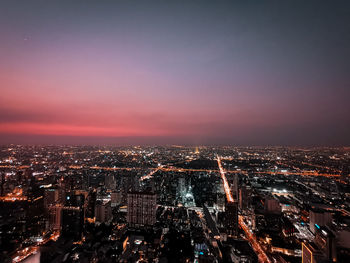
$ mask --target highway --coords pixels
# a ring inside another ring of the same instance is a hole
[[[259,259],[259,262],[266,263],[271,263],[271,262],[264,251],[261,247],[255,236],[249,229],[244,222],[243,217],[239,215],[239,224],[242,228],[245,233],[247,238],[251,244],[254,250],[257,254]],[[234,202],[234,200],[232,196],[229,184],[225,175],[225,172],[222,166],[220,157],[217,154],[217,160],[219,168],[220,173],[222,178],[227,199],[228,202]]]
[[[271,261],[267,256],[263,249],[261,247],[255,236],[246,225],[243,219],[243,216],[239,216],[239,223],[245,233],[247,238],[252,246],[254,250],[257,254],[259,259],[259,262],[267,263],[271,263]]]
[[[289,175],[312,176],[337,177],[340,177],[340,174],[336,174],[320,173],[316,171],[312,171],[284,172],[272,171],[266,170],[268,171],[255,171],[251,173],[259,174],[278,175],[278,174]],[[127,171],[148,169],[144,167],[111,167],[91,166],[87,166],[71,165],[67,167],[70,169],[88,169],[97,170],[114,171],[123,170]],[[188,168],[168,167],[162,167],[160,168],[152,168],[154,169],[158,169],[162,171],[169,172],[210,172],[208,173],[215,172],[221,172],[220,170],[214,169],[192,169]],[[0,168],[7,169],[14,169],[21,170],[26,169],[31,167],[27,166],[3,165],[0,165]],[[247,174],[247,171],[237,170],[228,170],[224,173],[232,173]]]
[[[52,240],[56,241],[60,235],[61,234],[57,231],[53,233],[52,234],[52,235],[43,240],[39,242],[35,245],[28,247],[25,248],[16,252],[17,253],[13,256],[12,261],[16,263],[19,262],[20,262],[32,255],[37,253],[39,249],[40,245],[44,245],[45,244],[49,241]]]
[[[226,195],[227,201],[230,202],[234,202],[229,184],[226,177],[225,172],[222,166],[220,157],[217,154],[217,160],[220,174],[223,181],[224,188]]]
[[[148,179],[150,179],[153,175],[154,174],[162,168],[162,166],[159,166],[159,167],[153,170],[148,174],[141,177],[140,180],[141,181]]]

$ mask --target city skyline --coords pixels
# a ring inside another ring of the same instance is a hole
[[[300,148],[296,147],[170,146],[86,146],[0,145],[0,262],[42,263],[51,262],[134,262],[210,262],[214,263],[243,262],[256,263],[293,262],[347,262],[350,249],[350,224],[349,199],[350,149],[343,147]]]
[[[70,1],[49,2],[35,1],[20,3],[14,1],[0,1],[0,32],[1,36],[0,63],[0,143],[43,144],[124,144],[253,145],[349,146],[350,118],[349,95],[350,41],[349,37],[350,29],[349,2],[343,1],[332,2],[320,1],[284,3],[271,1],[246,3],[232,2],[215,3],[208,1],[145,2],[109,1],[96,2]]]

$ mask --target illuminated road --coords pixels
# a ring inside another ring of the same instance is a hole
[[[298,172],[294,172],[262,171],[254,171],[254,173],[259,174],[264,174],[275,175],[279,174],[288,175],[313,176],[336,177],[340,177],[340,174],[336,174],[320,173],[313,171],[301,171],[300,168]],[[72,165],[67,168],[74,169],[88,169],[97,170],[114,171],[123,170],[127,171],[147,169],[143,167],[111,167],[89,166],[84,166]],[[186,168],[168,167],[163,167],[158,170],[161,170],[167,172],[217,172],[220,170],[214,169],[190,169]],[[15,169],[20,170],[29,168],[29,166],[24,166],[4,165],[0,165],[0,168]],[[237,170],[228,170],[224,173],[232,173],[247,174],[247,171]]]
[[[307,162],[301,162],[302,164],[307,165],[318,168],[322,169],[326,169],[326,170],[338,173],[339,173],[343,172],[341,170],[326,166],[315,164],[314,164]]]
[[[19,262],[20,262],[32,255],[37,253],[39,249],[40,245],[43,245],[47,243],[47,242],[51,240],[56,241],[60,235],[59,231],[55,231],[57,232],[51,233],[53,234],[49,237],[45,239],[40,242],[37,242],[37,245],[31,246],[18,251],[16,253],[13,257],[12,261],[16,263]]]
[[[69,166],[70,169],[85,169],[104,170],[109,171],[128,170],[126,171],[139,170],[146,169],[148,168],[140,167],[131,167],[133,168],[127,167],[107,167],[93,166],[89,167],[77,166]],[[213,172],[217,172],[220,170],[214,169],[192,169],[186,168],[168,167],[160,166],[162,167],[154,168],[154,170],[159,170],[167,172],[209,172],[209,173]],[[226,172],[227,173],[245,173],[244,171],[238,170],[231,170]]]
[[[141,181],[148,179],[150,179],[153,175],[154,174],[162,168],[162,166],[159,166],[159,167],[153,170],[148,174],[141,177],[140,180]]]
[[[230,202],[234,202],[234,200],[231,193],[231,189],[230,188],[226,177],[225,172],[222,166],[220,157],[217,154],[217,160],[221,177],[223,181],[224,188],[226,195],[227,201]]]
[[[31,167],[27,165],[21,166],[7,165],[0,165],[0,168],[6,168],[21,169],[26,169]]]
[[[23,201],[26,201],[27,199],[27,197],[25,196],[0,196],[0,201],[7,202]]]
[[[280,172],[264,171],[261,171],[257,172],[254,173],[258,174],[280,175],[291,175],[308,176],[315,176],[332,177],[339,177],[342,175],[338,174],[327,174],[315,172],[308,171],[296,172]]]
[[[239,223],[246,235],[254,250],[257,254],[259,258],[259,261],[265,263],[269,263],[271,262],[264,251],[261,247],[260,245],[253,234],[252,234],[248,228],[245,224],[242,216],[239,216]],[[234,202],[229,185],[227,179],[225,175],[225,172],[222,166],[220,157],[217,154],[217,160],[219,168],[220,173],[223,181],[224,187],[224,188],[228,202]]]
[[[23,261],[23,260],[32,255],[37,253],[38,251],[38,247],[36,246],[30,246],[32,247],[28,247],[20,251],[18,251],[13,259],[13,263],[14,261],[15,263]]]
[[[241,216],[239,216],[239,223],[242,228],[244,231],[254,250],[257,254],[259,258],[259,262],[264,262],[270,263],[271,261],[267,256],[263,249],[262,249],[260,245],[256,239],[255,235],[252,233],[251,232],[244,222],[243,217]]]
[[[342,176],[339,174],[335,174],[319,173],[316,171],[306,171],[299,168],[295,166],[279,161],[280,162],[275,162],[279,165],[280,165],[293,168],[295,170],[299,172],[279,172],[282,174],[291,175],[310,176],[315,176],[334,177],[338,177]],[[330,170],[332,168],[320,166],[309,163],[302,162],[300,163],[312,166]],[[334,170],[333,168],[333,171],[341,173],[341,171],[339,170]]]

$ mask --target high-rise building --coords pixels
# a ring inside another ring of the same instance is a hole
[[[317,229],[318,229],[323,226],[327,226],[331,224],[332,220],[332,216],[331,213],[328,212],[320,209],[311,209],[309,213],[309,217],[310,221],[309,223],[310,231],[314,234],[316,234]]]
[[[48,188],[49,189],[45,189],[44,194],[44,203],[45,209],[47,209],[51,206],[57,203],[59,199],[59,191],[58,189]]]
[[[84,195],[75,195],[70,193],[66,195],[66,201],[62,211],[62,236],[67,238],[71,238],[76,241],[80,240],[82,236],[84,221],[84,199],[85,201]]]
[[[112,218],[111,201],[97,201],[96,203],[95,214],[96,222],[102,223],[106,223],[110,221]]]
[[[336,246],[335,237],[333,233],[326,227],[321,227],[316,229],[316,236],[313,242],[307,242],[302,244],[302,263],[311,263],[332,262],[337,262]]]
[[[314,242],[322,252],[326,260],[330,262],[335,262],[337,261],[336,252],[336,245],[335,236],[332,232],[328,227],[323,226],[317,229],[315,238]]]
[[[85,217],[88,218],[93,219],[95,216],[95,210],[97,194],[95,189],[94,191],[90,191],[87,197],[87,204]]]
[[[289,218],[282,216],[280,220],[281,225],[282,233],[284,237],[291,237],[295,235],[296,231],[296,229],[294,225],[290,220]]]
[[[186,185],[185,178],[181,177],[178,180],[178,189],[177,187],[178,192],[178,196],[179,196],[182,203],[186,202],[185,201],[186,189]]]
[[[127,203],[128,207],[127,212],[127,221],[130,226],[140,226],[151,225],[155,224],[156,220],[156,194],[149,192],[129,192],[127,196]]]
[[[1,175],[1,191],[0,196],[4,196],[4,192],[5,178],[5,173],[2,172]]]
[[[122,202],[122,192],[120,191],[115,191],[111,192],[111,205],[112,207],[116,207],[116,206],[121,204]]]
[[[114,175],[106,175],[105,178],[105,186],[107,189],[114,190],[116,189],[116,181]]]
[[[237,236],[238,234],[238,203],[236,202],[227,202],[225,208],[225,226],[227,230],[227,234],[231,236]]]
[[[247,186],[243,185],[239,188],[239,197],[238,195],[239,208],[242,210],[244,210],[248,208],[250,201],[251,193],[251,189],[246,187]]]
[[[237,200],[238,200],[239,194],[239,181],[238,174],[234,173],[235,174],[229,174],[227,175],[227,179],[231,189],[231,193],[234,199]]]
[[[321,254],[317,247],[314,243],[310,242],[303,242],[302,245],[302,263],[317,263],[319,260],[320,262]]]
[[[52,230],[60,230],[61,228],[62,219],[61,221],[62,215],[62,206],[58,206],[58,205],[56,206],[50,206],[49,209],[49,228]]]
[[[272,213],[277,214],[281,212],[281,207],[279,201],[272,197],[269,196],[265,198],[265,204],[264,202],[265,211],[268,213]]]

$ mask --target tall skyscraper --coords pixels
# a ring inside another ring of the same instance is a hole
[[[129,192],[127,196],[127,203],[128,207],[127,214],[127,221],[130,226],[144,226],[151,225],[155,224],[156,220],[156,194],[149,192]]]
[[[279,201],[275,199],[275,198],[271,196],[267,196],[265,199],[264,206],[266,212],[269,213],[277,214],[281,213],[281,207]]]
[[[228,235],[236,237],[238,234],[238,203],[236,202],[227,202],[225,208],[225,226],[227,229],[227,233]]]
[[[105,187],[110,190],[115,190],[116,188],[116,181],[114,175],[106,175],[105,178]]]
[[[62,213],[62,236],[67,238],[71,238],[75,241],[80,240],[82,236],[84,220],[84,202],[85,200],[84,195],[80,194],[81,195],[67,194],[66,197],[66,201]]]
[[[239,194],[238,198],[239,206],[240,210],[244,210],[248,208],[250,201],[251,193],[251,189],[246,187],[247,186],[243,185],[239,188]]]
[[[61,229],[62,217],[62,206],[58,206],[59,205],[55,206],[50,206],[49,209],[49,228],[52,230],[59,230]]]
[[[337,261],[336,252],[336,245],[335,236],[332,232],[328,227],[323,226],[317,229],[315,238],[314,242],[322,252],[326,260],[330,262],[335,262]]]
[[[120,191],[114,191],[112,192],[111,193],[111,207],[116,207],[116,206],[121,204],[122,200],[122,192]]]
[[[306,242],[302,244],[302,263],[310,263],[333,262],[337,262],[336,246],[334,234],[326,227],[316,228],[316,234],[315,239],[311,242]]]
[[[310,220],[309,225],[310,229],[313,234],[316,234],[317,229],[318,229],[323,226],[328,226],[332,221],[332,217],[331,213],[328,212],[320,209],[311,209],[309,213],[309,218]]]
[[[48,188],[49,189],[45,189],[44,194],[44,203],[45,209],[47,209],[51,206],[58,202],[59,198],[59,191],[58,189]]]
[[[95,214],[96,222],[101,223],[105,223],[109,222],[112,218],[111,201],[97,201],[96,203]]]
[[[87,197],[87,201],[86,212],[85,217],[88,218],[93,219],[95,216],[95,210],[97,194],[95,189],[94,191],[90,191]]]
[[[227,179],[231,189],[231,193],[232,195],[235,200],[238,200],[239,196],[239,181],[238,174],[234,173],[235,174],[229,174],[227,175]]]
[[[303,242],[302,245],[302,263],[317,263],[317,260],[319,260],[321,256],[320,252],[315,244],[311,242],[312,243],[307,242]]]

